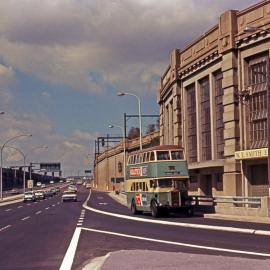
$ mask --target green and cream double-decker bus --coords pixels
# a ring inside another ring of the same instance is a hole
[[[133,214],[137,214],[145,211],[147,212],[151,212],[152,216],[157,217],[163,213],[175,211],[181,209],[189,216],[193,215],[193,207],[191,203],[191,199],[188,196],[189,177],[187,163],[184,157],[183,149],[178,146],[172,145],[162,145],[134,152],[129,155],[126,168],[126,186],[127,204]]]

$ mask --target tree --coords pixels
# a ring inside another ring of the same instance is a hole
[[[158,118],[156,122],[156,130],[158,130],[159,132],[160,128],[160,119]]]
[[[128,138],[130,139],[134,139],[139,137],[140,135],[140,129],[137,127],[131,127],[131,128],[128,133]]]
[[[149,124],[147,127],[146,134],[148,134],[152,133],[156,130],[155,125],[156,124]]]

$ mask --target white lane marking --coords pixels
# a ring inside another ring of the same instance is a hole
[[[270,236],[270,231],[261,230],[249,229],[240,228],[234,227],[228,227],[211,225],[197,224],[185,223],[177,222],[173,222],[161,220],[146,219],[142,218],[135,217],[119,214],[111,213],[104,211],[100,210],[87,206],[87,203],[91,195],[91,190],[86,200],[83,204],[83,207],[86,209],[97,213],[115,217],[130,220],[148,223],[167,225],[174,226],[190,228],[199,229],[205,229],[210,230],[221,231],[239,233],[244,233],[246,234]]]
[[[27,204],[27,206],[30,206],[32,204]]]
[[[24,206],[19,206],[17,207],[18,209],[23,207]]]
[[[10,226],[11,228],[11,225],[7,225],[7,226],[0,228],[0,232],[5,230],[9,228]]]
[[[39,211],[34,214],[39,214],[43,212],[41,211]]]
[[[22,221],[26,220],[30,218],[29,216],[26,217],[21,219]]]
[[[100,205],[107,205],[108,203],[103,202],[101,203],[97,203]]]
[[[82,226],[82,223],[77,223],[77,226]]]
[[[67,270],[71,269],[74,258],[76,251],[80,235],[81,231],[81,227],[77,227],[74,232],[73,236],[67,251],[61,265],[59,270]]]
[[[34,202],[36,204],[39,202]]]
[[[55,207],[55,204],[53,204],[52,207]]]
[[[99,230],[83,227],[82,226],[82,230],[83,230],[100,233],[123,237],[148,241],[173,245],[181,246],[186,247],[198,249],[202,249],[216,251],[231,253],[241,254],[252,255],[257,256],[270,257],[270,253],[260,253],[248,251],[231,249],[227,249],[223,248],[213,247],[198,245],[189,244],[178,242],[162,240],[144,237],[136,236],[108,231]]]
[[[45,210],[47,210],[51,207],[46,207]]]
[[[12,210],[13,209],[7,209],[4,211],[8,212]]]

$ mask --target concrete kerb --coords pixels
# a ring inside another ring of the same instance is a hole
[[[0,207],[3,206],[19,202],[23,201],[23,194],[19,194],[21,195],[10,196],[12,197],[2,198],[4,199],[0,201]]]
[[[91,190],[88,197],[86,200],[83,205],[84,208],[93,212],[101,214],[115,217],[130,220],[148,223],[159,224],[173,226],[190,228],[197,229],[205,229],[209,230],[222,231],[234,233],[239,233],[250,234],[259,235],[270,236],[270,231],[258,230],[252,229],[248,229],[233,227],[216,226],[212,225],[196,224],[184,223],[176,222],[161,220],[157,220],[147,219],[136,217],[119,214],[111,213],[104,211],[100,210],[87,206],[87,202],[89,201],[91,194]]]
[[[204,218],[213,219],[227,220],[244,222],[259,223],[270,224],[270,218],[268,217],[259,217],[249,216],[229,215],[222,214],[216,213],[212,213],[214,214],[204,214]],[[117,194],[113,193],[115,192],[110,192],[109,195],[118,202],[125,206],[127,206],[126,199],[126,195],[121,193]]]

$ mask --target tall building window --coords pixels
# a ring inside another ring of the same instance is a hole
[[[251,90],[251,94],[248,105],[249,112],[248,117],[249,140],[251,149],[265,147],[267,147],[267,85],[267,66],[268,56],[262,56],[255,59],[251,59],[248,63],[248,69],[249,77],[248,75],[249,83],[249,87]]]
[[[194,84],[188,87],[187,88],[187,108],[188,128],[187,132],[188,138],[188,158],[189,162],[196,162],[197,160],[197,134],[196,113],[196,97],[195,86]]]
[[[206,77],[199,82],[200,84],[200,104],[201,102],[200,111],[200,116],[201,134],[202,156],[202,160],[211,160],[211,125],[210,104],[210,96],[209,81],[209,77]]]
[[[223,159],[224,157],[224,129],[223,114],[224,110],[223,105],[223,98],[222,79],[223,77],[222,72],[219,72],[214,75],[215,99],[215,106],[216,126],[216,149],[217,159]]]

